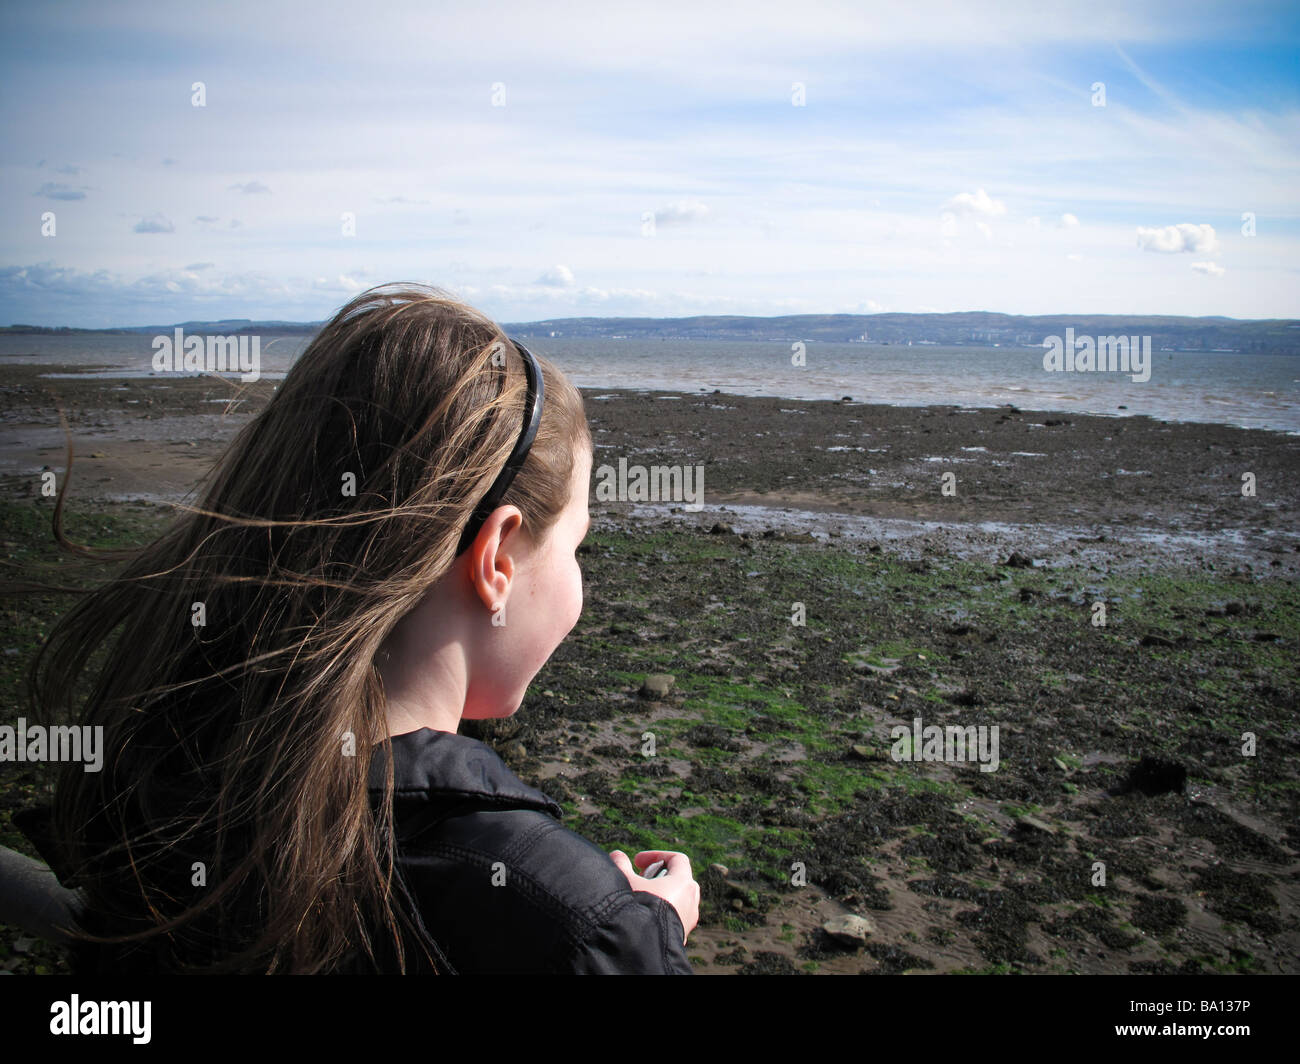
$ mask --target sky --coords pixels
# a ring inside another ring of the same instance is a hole
[[[1300,319],[1300,5],[1241,2],[834,3],[830,2],[468,3],[54,3],[0,5],[0,323],[105,327],[233,318],[320,321],[364,288],[411,279],[450,289],[503,323],[579,317],[986,311],[1020,314],[1161,314]]]

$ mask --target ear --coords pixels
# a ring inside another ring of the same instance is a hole
[[[523,535],[515,535],[522,527],[522,512],[515,506],[502,506],[493,511],[466,552],[469,579],[478,597],[489,610],[494,610],[507,600],[516,570],[514,557]]]

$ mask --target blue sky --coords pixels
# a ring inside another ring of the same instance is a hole
[[[5,5],[0,12],[0,323],[106,326],[231,317],[318,320],[371,284],[416,278],[452,289],[502,322],[576,316],[991,311],[1300,317],[1300,16],[1295,5],[1239,3],[680,3],[299,3]]]

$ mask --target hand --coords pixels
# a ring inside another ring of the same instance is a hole
[[[656,894],[671,904],[678,914],[684,930],[684,941],[695,928],[699,920],[700,888],[693,878],[689,858],[683,853],[664,851],[642,851],[631,860],[621,851],[611,851],[610,858],[624,874],[633,890]],[[639,872],[660,859],[667,862],[667,873],[652,879],[645,879]]]

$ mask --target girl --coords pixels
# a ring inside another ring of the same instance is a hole
[[[70,764],[58,783],[46,852],[64,884],[84,888],[89,912],[76,963],[102,973],[167,971],[690,972],[683,945],[698,918],[699,890],[684,854],[608,854],[559,825],[560,807],[516,778],[486,745],[455,733],[461,719],[504,717],[517,711],[528,683],[577,621],[583,600],[576,550],[586,531],[591,445],[579,394],[555,367],[508,340],[491,320],[440,290],[405,284],[376,288],[353,299],[313,339],[261,414],[241,431],[212,474],[200,502],[105,587],[68,613],[37,657],[32,678],[38,709],[51,720],[81,709],[79,723],[104,727],[105,764],[97,774]]]

